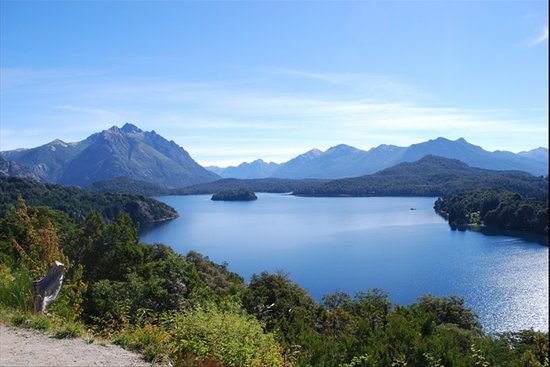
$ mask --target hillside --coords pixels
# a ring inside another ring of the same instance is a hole
[[[267,168],[265,161],[262,170],[257,169],[251,173],[250,167],[259,166],[258,161],[224,169],[214,168],[224,177],[247,178],[263,178],[270,177],[294,179],[314,178],[333,179],[356,177],[374,173],[402,162],[413,162],[427,155],[435,155],[451,159],[457,159],[473,167],[497,170],[518,170],[528,172],[536,176],[548,174],[548,150],[544,148],[539,148],[526,152],[515,153],[504,151],[489,152],[478,146],[472,144],[461,138],[453,141],[445,138],[439,138],[406,147],[382,144],[367,151],[343,144],[332,147],[325,151],[314,149],[276,166],[272,165]]]
[[[45,184],[26,179],[11,177],[0,177],[0,212],[4,212],[8,208],[16,204],[20,195],[31,206],[47,206],[65,212],[73,219],[79,222],[83,221],[93,209],[110,220],[116,217],[123,212],[128,212],[134,224],[146,224],[178,217],[177,212],[169,206],[154,199],[138,195],[121,193],[93,193],[74,187],[67,187],[55,184]]]
[[[4,157],[0,155],[0,177],[18,177],[30,179],[37,181],[44,181],[43,177],[40,174],[20,165],[13,161],[5,159]]]
[[[195,162],[185,150],[174,142],[167,140],[153,131],[145,132],[131,124],[126,124],[121,128],[114,126],[107,130],[94,134],[82,141],[74,143],[66,143],[58,140],[36,148],[4,152],[2,153],[6,159],[12,160],[43,177],[46,181],[68,185],[86,186],[96,181],[105,180],[122,176],[155,184],[166,187],[179,187],[216,180],[220,177],[205,169]]]
[[[546,179],[536,177],[524,172],[516,171],[496,171],[471,167],[460,161],[429,155],[415,162],[409,163],[402,163],[374,174],[353,178],[336,180],[295,190],[293,194],[304,196],[442,196],[475,189],[486,188],[511,191],[530,196],[539,196],[545,194],[548,189],[548,183]]]
[[[434,209],[448,220],[451,226],[482,225],[508,230],[529,232],[542,234],[548,236],[548,195],[536,198],[524,197],[514,192],[486,190],[476,190],[440,198],[435,202]]]

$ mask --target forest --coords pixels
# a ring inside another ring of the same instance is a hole
[[[250,201],[257,200],[257,197],[253,191],[243,188],[238,189],[232,189],[224,190],[217,192],[212,196],[211,200],[216,201]]]
[[[548,182],[547,178],[533,176],[527,173],[518,171],[497,171],[470,167],[460,161],[434,156],[427,156],[415,162],[402,163],[374,174],[353,178],[334,180],[324,183],[307,186],[294,191],[294,195],[305,196],[444,196],[479,189],[492,189],[512,191],[527,196],[544,196],[548,191]]]
[[[284,272],[255,274],[248,282],[228,269],[228,264],[217,264],[195,251],[182,256],[163,244],[147,245],[140,243],[131,219],[125,212],[111,219],[92,209],[83,221],[77,221],[65,212],[43,206],[31,206],[22,199],[2,212],[0,223],[0,313],[3,322],[45,330],[54,329],[57,337],[79,336],[87,330],[142,354],[148,360],[178,366],[266,366],[356,367],[361,366],[548,366],[548,333],[530,330],[495,334],[485,334],[475,314],[459,296],[437,297],[420,294],[417,301],[407,306],[391,304],[385,291],[371,288],[353,295],[341,292],[327,295],[318,303]],[[49,316],[29,314],[31,281],[42,276],[55,260],[65,263],[65,279],[60,295],[48,308]]]
[[[533,232],[548,235],[548,196],[528,197],[509,191],[485,190],[475,190],[469,192],[438,198],[433,208],[448,220],[450,225],[458,227],[468,225],[484,225],[507,230]]]
[[[71,187],[54,184],[46,184],[27,179],[12,177],[0,177],[0,213],[4,213],[16,203],[19,197],[24,197],[27,203],[34,206],[45,206],[65,212],[76,222],[81,222],[93,211],[100,213],[106,220],[112,220],[122,213],[128,213],[135,225],[143,225],[178,217],[178,213],[172,208],[166,204],[154,199],[140,195],[120,192],[106,193],[91,192],[75,187]]]

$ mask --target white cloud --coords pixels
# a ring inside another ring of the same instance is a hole
[[[544,42],[547,42],[548,40],[548,25],[546,25],[542,30],[538,36],[534,38],[528,40],[527,43],[528,46],[535,46]]]
[[[315,147],[323,150],[343,142],[364,150],[382,143],[404,146],[440,136],[451,138],[465,137],[468,141],[485,147],[497,146],[501,149],[511,149],[520,144],[516,150],[522,150],[541,145],[547,146],[548,121],[547,111],[471,110],[426,103],[416,89],[391,78],[364,74],[323,74],[291,70],[277,72],[295,80],[292,88],[269,84],[272,78],[199,83],[149,78],[129,78],[74,71],[38,71],[11,73],[8,85],[2,84],[2,149],[37,146],[58,138],[67,141],[80,140],[97,131],[130,121],[146,130],[154,130],[184,147],[198,161],[205,164],[234,164],[259,158],[281,162]],[[310,82],[328,84],[328,88],[319,88],[318,84],[311,86]],[[370,95],[380,95],[374,100]],[[61,83],[61,87],[49,87]],[[40,133],[28,133],[34,129]],[[494,141],[498,132],[498,144]]]

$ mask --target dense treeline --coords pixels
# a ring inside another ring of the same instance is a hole
[[[246,189],[241,188],[237,189],[233,189],[225,190],[215,193],[210,200],[217,201],[250,201],[257,200],[257,197],[253,191]]]
[[[548,234],[548,197],[526,197],[514,192],[490,190],[476,190],[465,193],[440,198],[435,202],[434,209],[445,216],[451,225],[458,226],[473,224],[477,225],[481,224],[508,230],[525,231]]]
[[[410,163],[403,163],[371,175],[353,178],[330,181],[322,184],[312,185],[294,191],[294,195],[309,196],[444,196],[476,189],[493,189],[513,191],[528,196],[541,196],[548,192],[548,180],[541,177],[536,177],[524,172],[514,171],[495,171],[470,167],[460,161],[434,156],[426,156],[418,161]]]
[[[124,193],[93,193],[74,187],[70,187],[54,184],[41,183],[31,180],[13,177],[0,177],[0,212],[4,212],[10,207],[17,203],[18,197],[23,197],[29,205],[38,206],[46,206],[68,213],[70,217],[79,222],[83,221],[91,211],[97,211],[108,220],[112,220],[122,213],[127,212],[135,224],[145,224],[177,217],[177,212],[169,206],[154,199],[139,195]]]
[[[33,208],[20,201],[17,207],[9,209],[0,219],[0,307],[24,311],[30,304],[30,282],[44,273],[54,259],[59,259],[66,264],[66,275],[60,295],[49,307],[50,313],[69,322],[84,322],[96,332],[113,336],[118,343],[140,351],[148,359],[180,366],[314,366],[325,367],[392,366],[488,366],[519,367],[548,366],[548,334],[534,331],[489,335],[484,333],[475,315],[459,297],[421,296],[415,304],[407,306],[392,305],[384,291],[375,289],[352,296],[341,292],[325,296],[321,305],[286,275],[265,273],[254,275],[248,284],[238,275],[227,270],[227,264],[216,264],[200,254],[192,252],[183,257],[162,244],[148,245],[141,244],[129,217],[123,214],[109,222],[96,212],[91,212],[83,222],[77,223],[64,213],[44,207]]]
[[[326,182],[328,180],[307,179],[301,180],[270,178],[260,179],[242,179],[228,178],[213,182],[194,185],[179,189],[170,190],[172,195],[185,195],[212,194],[221,191],[243,188],[255,192],[282,193],[289,193],[311,185]]]
[[[163,188],[157,185],[137,180],[133,180],[125,177],[95,182],[85,188],[86,190],[105,193],[108,192],[120,192],[131,193],[150,196],[165,195],[189,195],[212,194],[222,191],[229,190],[246,189],[255,192],[280,193],[289,193],[310,185],[327,182],[328,180],[309,179],[305,180],[282,179],[276,178],[254,179],[244,179],[228,178],[206,183],[198,184],[176,189],[171,189]]]

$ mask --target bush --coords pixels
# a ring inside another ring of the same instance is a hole
[[[180,366],[190,362],[199,364],[219,362],[224,365],[248,367],[260,367],[283,366],[283,361],[280,348],[275,341],[273,334],[265,333],[259,322],[251,316],[244,314],[237,306],[230,310],[224,310],[215,307],[211,308],[201,308],[181,314],[175,315],[173,329],[176,346],[176,358]]]
[[[32,275],[30,271],[23,267],[12,271],[3,264],[0,264],[0,305],[16,310],[25,311],[30,309],[32,296],[31,292],[32,286]]]

